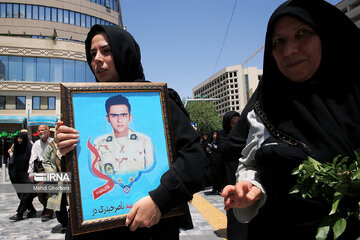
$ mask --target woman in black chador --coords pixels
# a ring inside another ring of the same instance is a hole
[[[12,184],[22,184],[29,183],[28,174],[29,161],[31,154],[32,145],[29,140],[26,132],[20,132],[14,139],[14,151],[12,157],[14,162],[11,171]],[[28,215],[27,213],[28,218],[35,217],[36,215],[36,210],[32,204],[32,198],[33,198],[31,193],[27,193],[17,192],[20,199],[20,202],[17,210],[17,214],[16,214],[8,219],[18,221],[23,219],[23,213],[27,210],[29,210]]]
[[[120,227],[108,230],[75,236],[71,236],[71,231],[69,226],[66,235],[66,239],[108,239],[112,238],[144,240],[149,239],[161,239],[174,240],[179,239],[179,228],[189,229],[193,227],[187,202],[191,200],[194,193],[202,189],[207,160],[200,143],[200,137],[191,125],[189,117],[177,93],[169,88],[170,107],[175,147],[174,165],[161,177],[160,185],[148,193],[150,194],[136,202],[127,216],[126,223],[127,227]],[[118,27],[94,25],[89,32],[85,43],[87,60],[98,82],[144,82],[145,78],[142,67],[139,46],[128,32]],[[64,155],[76,146],[78,133],[75,129],[60,125],[56,137],[60,151]],[[179,204],[187,214],[169,218],[159,218]]]
[[[245,111],[246,115],[230,134],[229,139],[238,139],[227,144],[234,145],[241,143],[241,136],[246,142],[245,147],[239,149],[242,153],[236,175],[237,181],[236,186],[230,185],[225,187],[222,194],[225,198],[225,209],[233,208],[234,215],[243,223],[248,223],[248,239],[299,239],[310,240],[315,239],[317,229],[322,218],[328,215],[331,209],[323,199],[304,199],[299,195],[289,194],[290,190],[296,183],[297,176],[291,175],[291,171],[310,156],[320,162],[332,162],[334,157],[340,155],[349,157],[350,161],[356,159],[355,153],[360,151],[360,31],[348,17],[334,6],[322,0],[292,0],[284,3],[276,9],[269,21],[266,35],[263,76],[256,93]],[[360,219],[349,218],[345,232],[338,239],[354,240],[360,236]]]

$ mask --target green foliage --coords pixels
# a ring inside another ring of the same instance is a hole
[[[57,33],[55,28],[54,27],[54,31],[50,38],[53,40],[55,40],[57,37]]]
[[[290,192],[291,194],[300,193],[303,198],[309,198],[320,197],[327,201],[332,206],[331,210],[327,216],[323,218],[319,226],[316,238],[318,240],[323,240],[327,238],[332,230],[334,240],[338,238],[346,229],[347,219],[351,216],[355,217],[360,220],[360,158],[357,153],[357,160],[351,163],[347,157],[342,158],[339,156],[334,158],[332,162],[325,163],[321,163],[310,157],[293,170],[293,175],[298,175],[297,183]]]
[[[205,102],[198,101],[200,102],[190,102],[188,103],[186,108],[190,115],[191,122],[195,122],[197,124],[197,128],[199,132],[210,132],[213,130],[218,130],[222,128],[222,120],[221,116],[217,113],[214,106],[212,102],[203,101]]]

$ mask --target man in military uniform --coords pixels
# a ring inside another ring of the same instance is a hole
[[[105,104],[106,111],[107,113],[106,118],[113,128],[113,132],[99,137],[94,141],[94,146],[97,150],[99,154],[99,158],[96,167],[102,172],[106,174],[122,174],[149,169],[153,165],[154,159],[153,145],[150,138],[143,134],[129,130],[129,124],[131,121],[131,107],[128,99],[121,95],[116,95],[108,98]]]

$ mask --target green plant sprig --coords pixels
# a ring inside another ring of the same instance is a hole
[[[348,218],[352,216],[357,218],[360,222],[360,156],[356,153],[357,160],[350,162],[348,157],[344,157],[338,156],[334,158],[332,162],[321,163],[310,157],[292,171],[292,175],[298,175],[297,184],[291,189],[290,194],[300,194],[304,198],[321,198],[331,205],[331,212],[321,220],[316,237],[317,240],[325,240],[332,231],[333,235],[333,239],[336,239],[345,231]]]

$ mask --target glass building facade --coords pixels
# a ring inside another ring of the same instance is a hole
[[[100,18],[88,15],[88,14],[77,12],[69,10],[52,7],[37,5],[30,4],[8,3],[0,3],[0,18],[17,18],[39,20],[47,21],[56,22],[74,25],[89,28],[96,24],[109,25],[115,25],[115,24]],[[110,1],[112,5],[114,1]]]
[[[87,62],[75,60],[66,59],[33,57],[11,56],[0,56],[0,81],[8,80],[11,81],[20,81],[43,82],[95,82],[95,78],[88,65]]]

